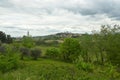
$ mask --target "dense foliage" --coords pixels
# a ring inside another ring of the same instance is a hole
[[[95,33],[94,36],[95,36],[94,41],[96,44],[97,45],[93,45],[98,49],[97,55],[99,53],[101,57],[101,61],[103,65],[104,63],[109,61],[113,64],[118,65],[120,64],[120,53],[119,55],[120,51],[120,42],[119,44],[120,38],[120,26],[116,25],[112,26],[104,26],[106,25],[102,26],[101,31],[100,33]]]
[[[0,41],[3,43],[12,43],[12,39],[10,35],[6,35],[4,32],[0,31]]]
[[[61,59],[61,55],[59,49],[55,48],[50,48],[46,50],[46,56],[47,58],[56,59]]]
[[[12,48],[12,46],[8,45],[1,45],[0,47],[4,50],[0,52],[0,71],[4,73],[10,71],[10,70],[14,70],[20,68],[22,66],[22,62],[21,64],[19,57],[19,54],[15,52],[14,51]]]
[[[72,62],[79,56],[81,51],[80,42],[76,39],[70,38],[66,38],[65,40],[61,45],[60,49],[62,54],[61,54],[63,59],[66,61],[68,61]]]
[[[31,48],[35,46],[35,44],[32,38],[33,37],[25,36],[22,38],[22,44],[24,47]]]

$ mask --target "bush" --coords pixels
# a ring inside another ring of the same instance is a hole
[[[93,72],[94,68],[94,65],[91,63],[84,62],[82,57],[80,55],[78,59],[76,59],[75,64],[78,69],[81,69],[85,71]]]
[[[45,45],[45,43],[46,45],[45,40],[40,39],[36,41],[35,40],[35,45],[39,45],[37,46],[41,45]]]
[[[29,37],[25,36],[22,38],[22,44],[24,47],[31,48],[35,46],[35,44],[32,38],[33,37]]]
[[[13,54],[12,55],[8,54],[6,55],[0,55],[0,71],[4,73],[5,72],[7,72],[11,70],[16,69],[20,67],[20,63],[19,58],[17,55]]]
[[[80,42],[76,39],[72,38],[66,38],[64,42],[62,44],[60,48],[61,52],[61,53],[63,60],[67,61],[72,62],[77,58],[78,58],[78,57],[81,52]]]
[[[25,56],[28,57],[30,57],[30,49],[28,48],[22,47],[21,49],[20,47],[21,56],[21,60],[23,60]]]
[[[20,52],[20,47],[21,49],[22,45],[23,44],[15,42],[13,43],[12,44],[12,50],[16,52]]]
[[[49,58],[55,59],[59,59],[60,57],[60,51],[56,48],[50,48],[46,50],[46,56]]]
[[[40,57],[42,52],[41,51],[40,49],[36,48],[35,48],[31,50],[31,58],[32,56],[34,60],[36,60]]]
[[[17,52],[13,51],[12,46],[7,44],[2,45],[4,46],[5,50],[5,54],[3,55],[2,53],[0,56],[0,71],[4,73],[5,72],[7,72],[11,70],[17,69],[22,66],[21,64],[19,55],[21,55]]]

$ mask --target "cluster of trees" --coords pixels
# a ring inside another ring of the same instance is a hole
[[[84,62],[89,63],[95,63],[104,65],[106,63],[111,63],[115,65],[120,65],[120,42],[119,44],[120,38],[120,26],[118,25],[111,26],[107,25],[103,25],[102,27],[101,25],[101,29],[100,32],[93,31],[93,34],[88,34],[82,35],[79,39],[71,38],[66,38],[62,44],[61,45],[59,49],[60,52],[59,52],[55,49],[50,49],[46,52],[48,56],[52,56],[58,57],[59,55],[59,58],[64,60],[65,61],[74,62],[80,55],[81,57],[82,58]],[[52,58],[54,57],[50,57]],[[52,54],[49,54],[50,53]],[[58,54],[55,54],[56,53]]]
[[[10,35],[5,34],[4,32],[0,31],[0,41],[3,43],[12,43],[12,39]]]
[[[118,25],[111,26],[107,25],[108,26],[103,25],[101,28],[101,29],[100,33],[94,33],[93,37],[94,43],[93,41],[94,45],[94,49],[95,47],[97,51],[96,55],[96,57],[99,53],[101,57],[101,61],[103,65],[106,61],[110,61],[112,64],[119,65],[120,65],[120,42],[119,44],[120,38],[120,26]]]
[[[94,62],[104,64],[107,62],[109,62],[116,65],[120,65],[120,42],[119,44],[120,38],[120,26],[118,25],[111,26],[107,25],[103,25],[102,27],[101,25],[101,29],[100,32],[93,31],[93,34],[91,35],[86,34],[86,35],[80,37],[80,39],[82,50],[82,55],[84,59],[84,61],[89,62]]]

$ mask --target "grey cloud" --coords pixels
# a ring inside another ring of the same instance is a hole
[[[89,3],[85,6],[89,6],[87,8],[85,7],[81,7],[79,4],[78,7],[72,8],[68,8],[68,10],[70,10],[74,12],[75,13],[79,13],[86,16],[87,15],[92,16],[98,14],[105,14],[109,17],[111,18],[115,18],[116,20],[120,20],[120,10],[119,12],[120,8],[120,2],[113,0],[88,0],[93,2],[91,2],[92,4],[93,5],[89,5]]]
[[[92,29],[88,27],[89,25],[96,26],[97,26],[96,29],[98,29],[98,25],[110,23],[118,23],[120,19],[120,1],[116,0],[28,0],[0,0],[0,11],[2,15],[0,15],[0,21],[2,24],[1,26],[0,24],[0,29],[9,31],[10,32],[14,32],[11,34],[15,35],[19,35],[16,31],[20,32],[21,30],[21,34],[25,34],[27,30],[30,30],[34,35],[36,34],[38,35],[39,33],[43,35],[52,33],[65,31],[80,32],[90,32],[91,30]],[[27,29],[25,26],[25,25],[30,25]],[[14,29],[11,31],[9,30]],[[17,34],[12,34],[15,33]]]
[[[13,26],[7,26],[5,27],[3,26],[3,28],[10,28],[10,29],[13,29],[17,27],[13,27]],[[1,26],[2,27],[2,26]]]
[[[67,1],[61,0],[56,0],[53,2],[48,1],[50,2],[39,1],[38,3],[41,5],[39,5],[37,3],[37,1],[35,0],[33,4],[35,5],[36,2],[36,4],[37,5],[38,5],[38,6],[34,6],[31,5],[31,8],[30,5],[30,4],[29,5],[28,3],[29,7],[27,7],[27,2],[30,3],[27,0],[24,1],[26,1],[26,5],[22,6],[16,4],[18,3],[15,4],[14,2],[14,4],[11,2],[16,0],[0,0],[0,6],[7,7],[9,6],[10,7],[17,12],[26,13],[33,14],[38,16],[39,15],[45,14],[45,13],[49,15],[53,14],[54,10],[57,9],[59,10],[60,9],[66,10],[74,13],[75,14],[79,14],[77,13],[84,15],[82,16],[90,15],[88,16],[99,14],[107,14],[109,17],[118,19],[119,21],[120,11],[119,13],[120,7],[120,3],[116,0],[86,0],[86,4],[84,5],[79,4],[82,3],[78,0],[74,0],[76,1],[73,3],[71,3],[71,0],[65,0]],[[17,0],[19,1],[21,0]],[[33,0],[29,0],[31,1]]]
[[[14,26],[0,26],[1,29],[12,31],[16,32],[17,30],[17,32],[24,31],[32,30],[34,29],[25,28]]]

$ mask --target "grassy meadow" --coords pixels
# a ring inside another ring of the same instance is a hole
[[[115,74],[108,74],[106,70],[108,68],[103,68],[103,66],[100,66],[96,68],[92,71],[88,72],[89,71],[80,70],[77,68],[76,67],[74,64],[62,62],[61,61],[57,61],[48,59],[43,59],[41,58],[36,61],[31,60],[27,61],[29,60],[22,61],[24,62],[24,68],[19,69],[15,70],[5,73],[4,74],[0,73],[0,80],[111,80],[109,79],[115,80],[119,80],[120,78],[119,74],[116,72],[113,73]],[[116,77],[117,78],[112,78],[112,76]]]

